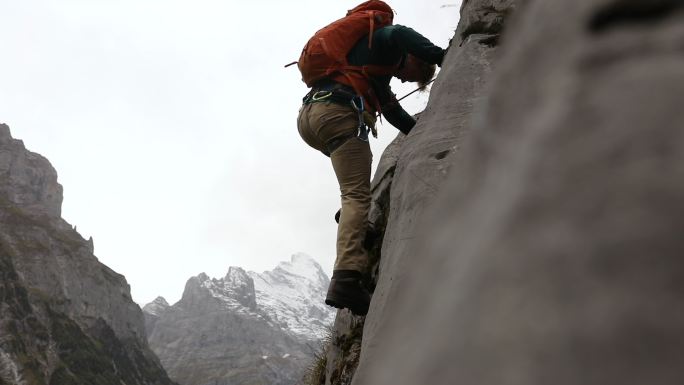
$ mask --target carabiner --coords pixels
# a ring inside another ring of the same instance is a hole
[[[327,99],[328,97],[332,96],[333,93],[330,91],[318,91],[312,96],[311,100],[315,102],[316,102]],[[319,94],[323,94],[321,95],[319,97]]]
[[[358,115],[359,122],[358,126],[357,137],[364,142],[368,142],[368,132],[369,130],[365,123],[363,118],[364,108],[364,101],[362,96],[355,96],[351,101],[352,107],[357,111]],[[356,101],[358,100],[358,106]]]
[[[364,109],[364,101],[362,96],[355,96],[351,99],[351,103],[354,109],[361,114],[363,113]],[[359,104],[358,106],[356,102],[358,99]]]

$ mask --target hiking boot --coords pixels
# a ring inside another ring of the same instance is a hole
[[[350,277],[338,278],[332,277],[325,301],[327,305],[340,309],[347,308],[355,315],[360,315],[365,316],[368,312],[371,296],[362,283],[361,278]]]

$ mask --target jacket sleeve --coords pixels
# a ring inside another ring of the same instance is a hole
[[[416,123],[415,119],[403,109],[399,103],[395,102],[394,104],[384,105],[382,112],[383,116],[387,119],[387,121],[407,136]]]
[[[407,135],[415,125],[416,123],[415,119],[405,111],[397,100],[389,85],[389,78],[386,82],[374,82],[374,88],[382,109],[382,114],[387,120],[391,124],[403,133]]]
[[[395,25],[391,27],[390,42],[393,46],[402,51],[407,52],[421,59],[430,64],[437,64],[441,65],[445,54],[445,50],[435,45],[422,35],[411,28],[400,25]]]

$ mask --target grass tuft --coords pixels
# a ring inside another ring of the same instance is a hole
[[[331,324],[326,330],[326,334],[319,344],[319,346],[314,350],[314,354],[311,362],[306,370],[305,374],[298,384],[299,385],[324,385],[326,377],[327,357],[328,350],[333,341],[333,328]]]

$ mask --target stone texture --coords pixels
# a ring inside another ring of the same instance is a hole
[[[376,348],[383,337],[382,332],[393,319],[393,312],[401,305],[397,300],[412,271],[422,256],[411,245],[422,226],[420,217],[443,183],[451,165],[450,160],[460,151],[463,141],[470,129],[470,118],[474,105],[482,95],[489,72],[494,48],[492,44],[496,35],[470,35],[460,48],[453,42],[446,58],[441,72],[431,91],[430,99],[415,128],[406,138],[401,147],[391,185],[389,201],[389,217],[382,246],[382,256],[379,267],[379,276],[371,304],[371,308],[365,322],[361,359],[358,370],[358,381],[364,381],[364,371],[373,366],[376,359]]]
[[[130,298],[130,290],[125,278],[100,263],[92,253],[92,240],[86,241],[60,217],[62,190],[55,171],[46,159],[25,149],[22,142],[11,138],[8,127],[0,127],[0,266],[0,382],[16,385],[55,385],[164,384],[173,385],[147,345],[142,311]]]
[[[330,338],[330,342],[325,351],[326,364],[324,380],[325,385],[346,385],[351,383],[359,363],[364,322],[364,317],[355,316],[347,310],[340,310],[337,315]]]
[[[684,111],[680,106],[684,88],[684,5],[681,1],[527,0],[506,30],[491,86],[474,115],[471,134],[435,198],[424,222],[425,230],[409,241],[416,232],[399,232],[403,237],[392,235],[404,221],[415,220],[424,195],[411,196],[412,186],[393,181],[390,222],[385,237],[379,285],[364,329],[362,359],[353,384],[505,384],[509,385],[558,384],[681,384],[684,380],[684,236],[684,130]],[[402,176],[402,166],[416,162],[404,149],[394,178]],[[420,262],[407,263],[402,250],[419,250]],[[397,282],[380,297],[388,275]],[[399,196],[409,197],[398,206],[394,205]],[[431,102],[440,96],[432,91]],[[397,248],[396,239],[406,239]]]
[[[26,150],[22,141],[11,137],[9,127],[5,124],[0,124],[0,195],[17,207],[33,213],[45,214],[52,218],[57,218],[61,217],[62,187],[57,181],[57,173],[47,160],[38,154]]]
[[[379,264],[381,257],[381,248],[390,211],[390,194],[397,163],[401,149],[406,138],[404,134],[398,133],[396,138],[386,147],[381,157],[371,184],[371,206],[369,212],[370,231],[366,242],[366,246],[369,251],[369,262],[368,271],[370,280],[369,284],[373,289],[378,280],[379,272]]]
[[[517,3],[516,0],[463,0],[461,4],[461,15],[455,36],[459,45],[472,34],[482,34],[499,35],[502,31],[504,26],[504,22],[509,14],[515,9]]]

